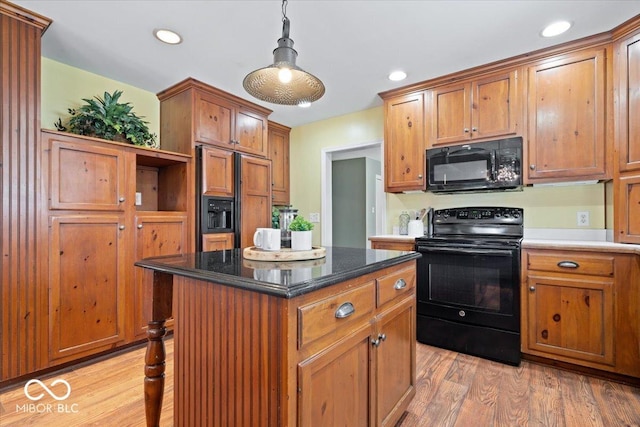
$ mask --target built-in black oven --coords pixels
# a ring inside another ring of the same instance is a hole
[[[515,189],[521,188],[522,182],[521,160],[522,154],[522,137],[513,138],[430,149],[426,150],[426,156],[428,176],[428,184],[427,189],[432,192],[489,191]]]
[[[416,238],[416,250],[423,255],[417,262],[417,339],[421,342],[515,365],[520,363],[520,248],[522,236],[522,210],[515,208],[495,208],[482,207],[439,210],[433,214],[434,237]]]

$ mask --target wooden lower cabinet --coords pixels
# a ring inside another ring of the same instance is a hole
[[[614,180],[614,204],[615,208],[614,219],[614,238],[616,242],[640,244],[640,175],[636,172],[631,172],[633,173],[616,176]]]
[[[394,426],[399,419],[415,394],[415,362],[416,340],[415,321],[416,315],[414,297],[410,296],[402,302],[380,314],[376,322],[377,329],[375,337],[380,340],[376,350],[375,376],[376,380],[376,409],[375,426]]]
[[[50,326],[50,361],[60,363],[108,349],[125,340],[125,322],[126,276],[128,267],[120,261],[126,257],[126,235],[121,229],[125,217],[115,214],[97,214],[93,215],[63,215],[50,217],[50,261],[49,274],[50,294],[49,298]]]
[[[188,210],[191,206],[187,196],[188,168],[189,156],[54,131],[42,131],[43,185],[41,196],[42,220],[48,235],[42,236],[41,258],[48,282],[48,316],[39,326],[48,332],[47,366],[54,366],[110,350],[137,340],[145,339],[148,320],[143,313],[150,300],[149,290],[143,288],[142,272],[134,268],[134,262],[147,257],[180,254],[189,250],[189,235]],[[136,192],[141,196],[136,205]]]
[[[234,233],[213,233],[202,235],[202,252],[213,251],[226,250],[234,248]]]
[[[137,214],[135,222],[136,227],[135,256],[136,261],[144,258],[169,255],[182,254],[187,251],[186,237],[187,233],[187,218],[185,214],[173,214],[153,212]],[[133,318],[132,339],[141,339],[146,338],[147,327],[149,320],[145,314],[149,312],[151,299],[150,294],[151,290],[144,278],[143,270],[135,269],[135,275],[132,310]]]
[[[637,286],[639,261],[639,255],[559,250],[525,249],[523,253],[522,326],[522,352],[528,354],[640,378],[640,323],[638,323],[640,290]]]
[[[373,333],[371,325],[367,323],[354,333],[342,339],[324,351],[298,364],[298,380],[300,392],[298,403],[298,426],[367,426],[372,425],[370,412],[371,404],[372,386],[370,382],[373,353],[372,341]]]

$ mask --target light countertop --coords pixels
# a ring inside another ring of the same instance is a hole
[[[524,238],[522,242],[522,248],[529,249],[546,249],[596,251],[609,251],[617,253],[630,253],[640,255],[640,245],[621,243],[617,243],[601,240],[588,240],[556,239]],[[408,242],[416,240],[414,236],[386,234],[385,235],[370,236],[368,240]]]

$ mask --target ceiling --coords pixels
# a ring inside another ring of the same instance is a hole
[[[272,53],[282,32],[281,0],[232,1],[148,0],[10,0],[15,3],[54,20],[43,38],[43,56],[156,93],[189,76],[273,110],[270,119],[292,127],[381,105],[380,92],[609,30],[640,13],[640,1],[523,1],[513,0],[483,1],[363,1],[331,1],[291,0],[286,9],[291,23],[290,36],[298,53],[297,65],[320,78],[326,86],[325,96],[306,109],[260,102],[244,91],[241,81],[248,72],[272,64]],[[546,40],[538,34],[545,25],[559,19],[570,20],[575,24],[566,34]],[[170,28],[182,35],[183,43],[172,46],[163,44],[154,38],[152,31],[158,28]],[[408,78],[400,83],[386,79],[389,72],[399,68],[407,72]]]

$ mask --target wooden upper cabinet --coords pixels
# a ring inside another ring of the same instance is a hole
[[[49,137],[47,141],[51,153],[50,188],[50,209],[122,211],[129,198],[133,197],[133,193],[127,185],[127,164],[126,159],[127,153],[121,149],[89,144],[83,141],[61,135]]]
[[[427,131],[429,147],[473,140],[514,134],[518,132],[518,125],[521,112],[519,101],[518,74],[517,70],[493,74],[479,79],[467,80],[453,84],[434,88],[427,92]]]
[[[213,148],[202,146],[202,187],[203,195],[209,196],[228,197],[234,197],[234,163],[233,165],[234,154],[232,151]]]
[[[268,135],[269,143],[269,158],[272,162],[272,183],[273,205],[290,205],[290,173],[289,142],[290,128],[273,122],[269,122],[269,131]]]
[[[610,177],[606,160],[607,137],[606,132],[607,88],[606,65],[607,58],[605,47],[578,51],[554,58],[547,59],[528,67],[528,165],[525,165],[529,182],[544,181],[563,181],[590,179],[605,179]]]
[[[268,132],[267,117],[254,112],[245,108],[239,108],[236,113],[235,142],[235,150],[263,157],[268,157],[269,152],[268,147]]]
[[[208,144],[262,157],[268,157],[267,117],[272,111],[192,78],[188,78],[157,94],[160,104],[161,144],[163,149],[191,154],[197,145]]]
[[[234,144],[233,134],[233,130],[235,126],[235,113],[233,105],[215,97],[209,96],[201,92],[196,92],[195,97],[196,114],[195,133],[194,137],[195,141],[205,143],[221,146],[227,148],[233,148]]]
[[[429,91],[428,98],[430,107],[428,111],[429,117],[427,121],[427,125],[429,129],[428,135],[429,139],[428,145],[431,146],[469,140],[471,139],[470,125],[471,115],[470,102],[471,104],[471,86],[469,82],[437,88]]]
[[[616,139],[619,152],[619,170],[623,172],[640,170],[640,114],[640,31],[635,34],[618,42],[616,46],[617,59],[616,66],[617,71],[614,77],[618,97],[615,114],[618,121]]]
[[[385,167],[385,192],[398,192],[412,190],[424,190],[426,181],[424,173],[425,167],[425,159],[424,94],[422,92],[399,97],[385,99],[384,149]]]
[[[267,142],[267,117],[226,100],[197,90],[195,95],[196,119],[194,141],[210,144],[251,154],[266,157],[268,153]]]

